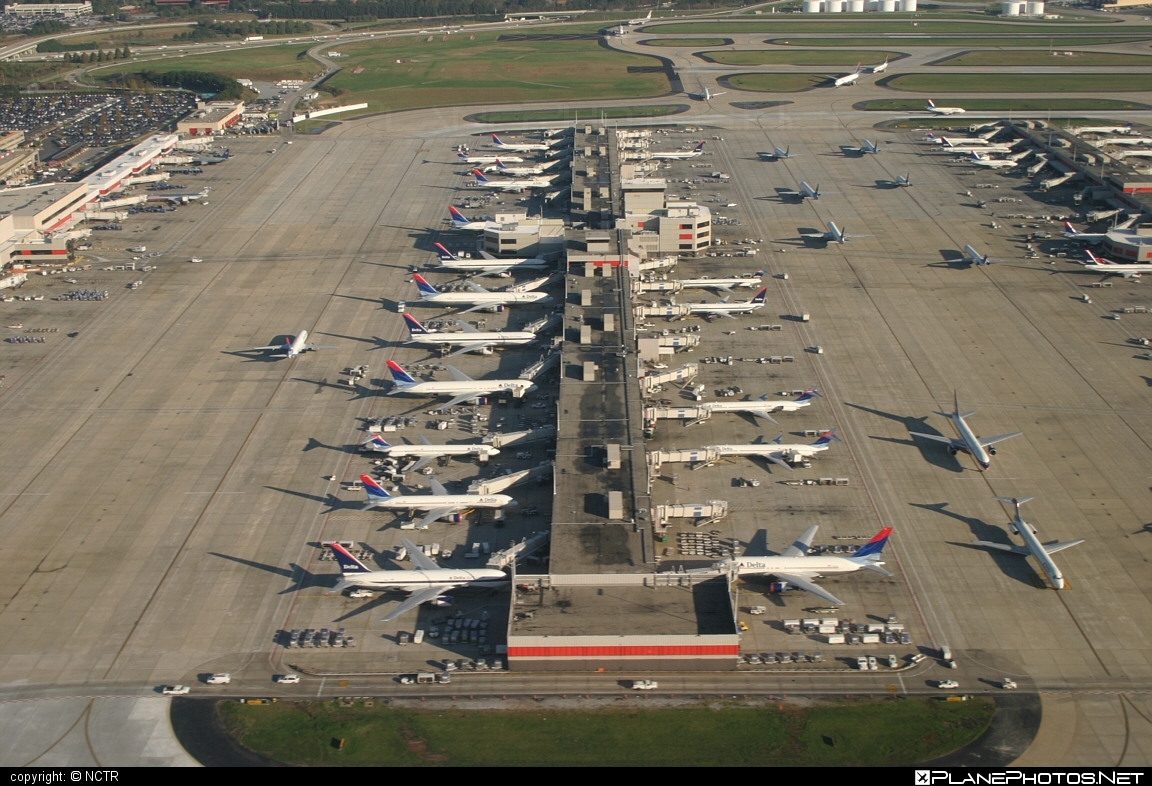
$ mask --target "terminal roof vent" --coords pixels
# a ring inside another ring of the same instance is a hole
[[[587,251],[592,252],[608,252],[610,249],[610,240],[608,236],[604,235],[588,235],[585,239],[585,246]]]

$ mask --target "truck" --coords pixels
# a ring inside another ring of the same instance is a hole
[[[634,690],[654,690],[658,688],[658,684],[655,680],[642,679],[642,680],[633,680],[631,687]]]

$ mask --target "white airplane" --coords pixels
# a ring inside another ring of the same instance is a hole
[[[1020,435],[1024,432],[1016,432],[988,438],[982,438],[974,434],[964,419],[976,413],[973,411],[960,413],[958,402],[958,394],[954,394],[954,413],[945,413],[936,411],[933,413],[947,418],[952,422],[960,437],[958,440],[942,436],[911,432],[910,436],[917,436],[946,444],[949,453],[954,456],[961,451],[969,453],[983,470],[990,469],[990,456],[996,454],[995,444]]]
[[[498,449],[486,444],[435,445],[424,436],[420,435],[421,445],[390,445],[377,433],[371,438],[360,446],[361,452],[382,454],[392,457],[408,457],[418,459],[413,465],[405,468],[406,472],[418,471],[441,456],[476,456],[482,463],[501,452]]]
[[[635,26],[644,24],[650,21],[652,17],[652,11],[650,10],[646,17],[642,18],[629,20],[627,23],[630,26]]]
[[[829,242],[835,242],[839,244],[843,244],[855,237],[871,237],[871,235],[850,235],[846,231],[842,231],[831,221],[827,223],[828,231],[824,233],[801,233],[801,237]]]
[[[672,291],[679,291],[685,289],[702,288],[719,290],[734,295],[733,288],[748,288],[760,285],[765,271],[759,271],[758,275],[751,277],[717,278],[707,278],[663,281],[649,283],[644,291],[649,292]]]
[[[691,97],[706,101],[709,101],[713,98],[727,94],[727,91],[718,92],[712,93],[708,87],[705,87],[703,93],[689,93]]]
[[[863,155],[866,154],[877,154],[883,151],[876,145],[867,140],[864,140],[864,144],[858,147],[848,146],[841,146],[842,151],[855,153]]]
[[[521,193],[526,190],[543,189],[549,187],[556,178],[552,177],[547,178],[536,177],[519,180],[500,180],[496,181],[490,180],[482,173],[475,168],[472,172],[477,187],[485,188],[507,192]]]
[[[948,115],[961,114],[965,112],[964,108],[954,107],[937,107],[931,99],[928,99],[925,111],[935,114]]]
[[[692,151],[672,152],[651,152],[647,155],[650,159],[669,160],[677,160],[694,158],[702,155],[705,142],[701,140]]]
[[[404,538],[402,543],[415,566],[415,570],[371,570],[336,542],[328,544],[341,568],[342,579],[332,591],[339,592],[346,588],[353,587],[376,590],[397,590],[411,593],[409,597],[384,617],[381,621],[391,621],[402,614],[427,602],[441,602],[445,593],[460,586],[493,587],[505,585],[510,581],[508,574],[496,569],[444,569],[434,560],[424,555],[422,550]]]
[[[889,63],[889,59],[886,55],[885,61],[881,64],[871,67],[871,73],[875,74],[882,73],[886,71]]]
[[[1065,221],[1063,236],[1068,239],[1084,242],[1094,245],[1098,244],[1108,235],[1100,233],[1081,233],[1074,229],[1070,222]]]
[[[755,401],[725,402],[714,402],[699,404],[697,408],[714,414],[719,413],[730,413],[747,414],[773,422],[777,422],[768,414],[783,411],[788,413],[809,405],[814,397],[823,396],[814,388],[805,391],[802,395],[795,399],[787,400],[768,400],[766,393]]]
[[[1107,274],[1121,276],[1126,279],[1139,278],[1142,273],[1152,273],[1152,264],[1146,263],[1124,263],[1114,262],[1095,256],[1091,251],[1085,250],[1090,261],[1083,263],[1086,270]]]
[[[971,150],[971,155],[966,163],[980,167],[994,169],[1003,169],[1018,167],[1018,162],[1010,160],[988,159],[984,158],[977,152]]]
[[[977,145],[967,144],[968,140],[963,141],[959,144],[954,143],[946,139],[939,149],[943,152],[958,154],[977,154],[984,155],[997,154],[1004,155],[1012,152],[1012,146],[1008,145]]]
[[[861,73],[861,64],[859,63],[853,73],[834,79],[833,83],[833,87],[836,88],[855,84]]]
[[[1023,520],[1020,511],[1020,506],[1032,500],[1032,497],[1016,498],[993,497],[999,502],[1013,504],[1015,511],[1014,519],[1009,525],[1010,531],[1021,536],[1025,543],[1024,547],[985,541],[975,541],[974,545],[1024,556],[1032,554],[1056,590],[1064,589],[1065,580],[1059,569],[1055,564],[1050,555],[1085,542],[1085,539],[1043,544],[1039,541],[1035,528]]]
[[[471,156],[461,151],[457,151],[457,157],[460,163],[475,165],[482,164],[493,164],[499,161],[503,161],[507,163],[522,163],[525,159],[518,157],[492,156]]]
[[[522,167],[510,167],[506,166],[502,159],[498,158],[493,166],[485,167],[484,172],[494,172],[512,177],[529,177],[543,174],[549,167],[538,166]]]
[[[275,350],[282,350],[282,352],[270,355],[269,357],[293,359],[304,352],[320,349],[335,349],[337,346],[320,345],[307,343],[308,331],[305,330],[295,337],[287,337],[285,343],[278,345],[255,347],[246,351]]]
[[[463,402],[497,393],[511,393],[514,398],[522,398],[526,392],[536,389],[536,385],[529,380],[517,379],[474,380],[451,366],[447,367],[454,381],[434,381],[420,382],[413,378],[397,362],[389,360],[387,366],[394,384],[386,395],[407,394],[429,396],[452,396],[451,400],[441,406],[442,411]]]
[[[759,153],[760,156],[765,159],[778,160],[788,159],[794,157],[790,152],[790,145],[785,149],[783,150],[778,147],[774,146],[772,154],[764,153]]]
[[[752,299],[735,303],[729,303],[727,296],[719,303],[712,304],[704,303],[696,303],[688,304],[690,313],[697,314],[702,314],[709,318],[717,317],[735,319],[734,315],[750,313],[763,307],[765,303],[767,287],[763,287]]]
[[[964,253],[963,262],[979,266],[990,264],[990,259],[988,255],[981,255],[970,245],[964,245]]]
[[[536,334],[529,332],[479,332],[465,321],[456,322],[463,329],[459,332],[441,332],[429,330],[409,314],[403,314],[411,338],[405,344],[431,346],[460,345],[460,348],[450,353],[449,357],[471,352],[480,352],[490,355],[494,347],[521,345],[530,343],[536,339]]]
[[[799,190],[782,190],[777,192],[783,196],[794,197],[803,200],[807,199],[820,200],[820,190],[819,183],[814,190],[808,183],[802,181]]]
[[[431,494],[393,496],[368,475],[359,475],[360,480],[364,486],[368,498],[363,507],[364,511],[378,508],[386,510],[429,511],[424,517],[416,523],[416,528],[422,528],[433,521],[457,512],[478,508],[495,509],[518,505],[512,497],[502,494],[449,494],[446,488],[433,476],[428,477]]]
[[[811,457],[817,453],[826,450],[832,441],[840,441],[833,431],[826,431],[815,442],[808,444],[781,444],[782,434],[768,443],[758,442],[746,444],[710,445],[707,449],[715,451],[721,456],[757,456],[792,471],[792,465]]]
[[[550,145],[539,143],[504,143],[494,132],[491,136],[493,146],[505,150],[517,152],[538,152],[550,150]]]
[[[480,259],[460,259],[438,242],[433,245],[437,249],[439,260],[438,268],[456,272],[469,272],[481,275],[498,275],[516,269],[538,269],[552,265],[547,260],[538,258],[513,258],[505,259],[493,258],[487,255]]]
[[[992,143],[985,139],[977,137],[960,140],[959,143],[953,141],[943,135],[937,143],[943,148],[955,150],[966,146],[979,148],[982,151],[987,150],[991,152],[1001,150],[1008,151],[1012,149],[1010,145]]]
[[[482,232],[488,229],[498,229],[503,225],[498,222],[485,220],[481,221],[473,221],[464,216],[456,207],[450,205],[448,209],[450,217],[449,221],[454,229]]]
[[[912,186],[910,175],[897,175],[895,182],[898,187],[908,187]]]
[[[846,605],[843,601],[814,583],[813,579],[826,575],[855,572],[862,569],[873,571],[890,578],[892,574],[882,568],[881,554],[892,532],[892,527],[884,528],[854,554],[850,556],[816,555],[809,556],[808,552],[819,526],[811,526],[779,556],[759,557],[735,557],[720,563],[739,575],[769,575],[777,580],[770,585],[771,592],[782,592],[792,587],[804,590],[836,605]]]
[[[511,304],[542,303],[551,301],[551,297],[543,292],[490,292],[469,279],[465,283],[473,292],[439,292],[419,274],[414,274],[413,278],[418,287],[420,302],[428,303],[450,307],[462,305],[470,305],[461,314],[483,309],[489,309]]]

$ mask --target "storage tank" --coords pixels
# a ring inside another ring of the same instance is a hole
[[[821,11],[822,4],[821,0],[803,0],[802,7],[802,13],[820,13]]]
[[[865,0],[849,0],[849,11],[855,13],[863,13],[865,10]]]
[[[900,0],[900,11],[905,12],[917,12],[917,0]]]
[[[827,13],[839,13],[843,10],[844,0],[825,0],[824,5],[824,11]]]
[[[1044,2],[1039,2],[1031,1],[1026,3],[1026,13],[1030,16],[1043,16],[1045,12],[1045,6]]]
[[[1002,2],[1001,16],[1019,16],[1023,7],[1024,7],[1026,3],[1007,1],[1009,2]]]
[[[880,0],[880,12],[891,13],[896,11],[896,0]]]

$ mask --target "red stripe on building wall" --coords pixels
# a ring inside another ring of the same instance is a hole
[[[739,645],[649,645],[629,646],[619,645],[585,646],[523,647],[508,646],[508,657],[626,657],[649,656],[716,656],[729,655],[734,656],[739,654]]]

